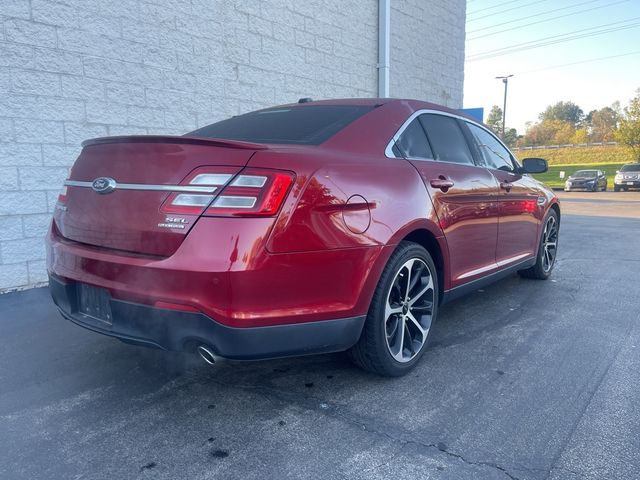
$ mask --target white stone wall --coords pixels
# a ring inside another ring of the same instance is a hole
[[[466,0],[391,0],[391,31],[390,96],[401,98],[415,98],[434,102],[455,108],[462,108],[465,31]]]
[[[156,133],[179,134],[216,120],[264,106],[295,101],[300,97],[327,98],[377,95],[377,0],[233,0],[0,0],[0,291],[46,281],[43,240],[60,187],[79,150],[80,141],[95,136]],[[464,0],[392,0],[392,50],[391,95],[430,99],[454,106],[461,106],[464,44]],[[430,34],[420,34],[426,26]]]

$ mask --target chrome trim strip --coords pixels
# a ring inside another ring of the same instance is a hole
[[[218,187],[208,186],[173,185],[134,184],[122,183],[116,183],[115,190],[126,190],[149,191],[177,192],[194,193],[214,193]],[[67,180],[64,184],[66,186],[88,188],[92,188],[92,182]]]
[[[527,253],[518,255],[502,260],[498,262],[492,263],[484,266],[465,273],[457,277],[456,280],[467,278],[478,274],[483,273],[492,269],[499,268],[531,255],[532,254]]]

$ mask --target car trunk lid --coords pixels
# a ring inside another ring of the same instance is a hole
[[[159,256],[169,256],[178,248],[199,216],[200,212],[164,213],[161,208],[170,196],[180,192],[188,194],[191,189],[202,191],[208,188],[212,193],[220,188],[185,184],[191,173],[204,167],[211,171],[233,176],[243,169],[255,151],[267,147],[263,145],[244,142],[169,136],[132,136],[94,139],[83,143],[83,149],[71,170],[66,193],[58,203],[54,216],[55,226],[64,238],[93,246]]]

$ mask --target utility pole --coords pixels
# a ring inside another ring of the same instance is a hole
[[[504,139],[505,135],[506,115],[507,95],[508,83],[508,79],[514,76],[511,73],[510,75],[504,76],[499,76],[495,78],[497,79],[501,79],[504,84],[504,98],[503,107],[502,132],[502,138]]]

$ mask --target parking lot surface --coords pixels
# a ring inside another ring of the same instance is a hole
[[[0,295],[0,479],[95,479],[99,478],[282,479],[629,479],[640,476],[640,193],[563,194],[559,262],[550,281],[524,280],[515,275],[442,308],[431,347],[413,373],[400,379],[379,378],[356,369],[340,354],[252,363],[225,362],[211,367],[194,357],[133,347],[87,331],[60,318],[44,288]]]

